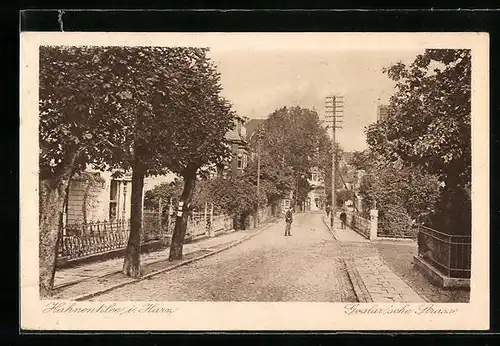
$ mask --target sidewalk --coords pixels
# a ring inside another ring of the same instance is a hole
[[[350,228],[340,229],[340,222],[336,219],[332,233],[337,240],[341,243],[342,254],[353,285],[360,302],[425,302],[425,300],[420,296],[385,263],[376,247],[368,240]],[[330,228],[329,220],[324,219],[325,223]]]
[[[133,279],[121,273],[123,262],[123,258],[118,258],[97,262],[91,263],[72,268],[64,269],[56,272],[54,285],[55,293],[52,298],[59,299],[76,299],[102,291],[106,291],[112,287],[119,286],[140,280],[141,279]],[[214,254],[239,243],[261,232],[277,220],[272,218],[257,228],[235,231],[212,238],[208,238],[192,243],[183,245],[183,260],[170,262],[168,260],[170,248],[155,252],[149,253],[141,254],[141,269],[142,279],[146,278],[156,273],[166,271],[195,260]]]

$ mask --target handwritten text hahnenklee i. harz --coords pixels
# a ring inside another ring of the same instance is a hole
[[[178,310],[177,309],[167,308],[163,307],[156,303],[130,304],[105,303],[94,306],[89,306],[79,303],[50,302],[41,312],[46,313],[61,314],[61,313],[84,314],[117,314],[121,315],[138,313],[163,314],[171,314]]]

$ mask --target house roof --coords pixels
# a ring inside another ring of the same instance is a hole
[[[240,141],[243,139],[240,136],[237,131],[232,130],[232,131],[227,132],[225,138],[230,141]]]
[[[250,138],[252,135],[257,129],[266,119],[251,119],[251,120],[247,122],[246,126],[247,134],[247,138]]]

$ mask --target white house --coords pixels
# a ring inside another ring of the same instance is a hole
[[[111,172],[105,172],[92,170],[88,170],[82,174],[73,177],[69,187],[66,205],[63,214],[63,224],[70,224],[86,222],[124,220],[130,218],[131,198],[131,174],[124,174],[117,177]]]
[[[317,211],[322,209],[325,203],[326,199],[324,181],[324,179],[319,171],[316,167],[312,169],[312,172],[308,178],[308,181],[312,189],[309,193],[308,196],[310,208],[311,211]]]

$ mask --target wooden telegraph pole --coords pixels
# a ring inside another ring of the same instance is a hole
[[[343,96],[326,96],[325,107],[326,118],[328,122],[332,122],[327,126],[332,128],[332,163],[331,186],[331,208],[331,226],[334,227],[334,222],[336,201],[335,197],[336,165],[336,154],[335,150],[336,136],[336,129],[342,129],[343,105]]]

